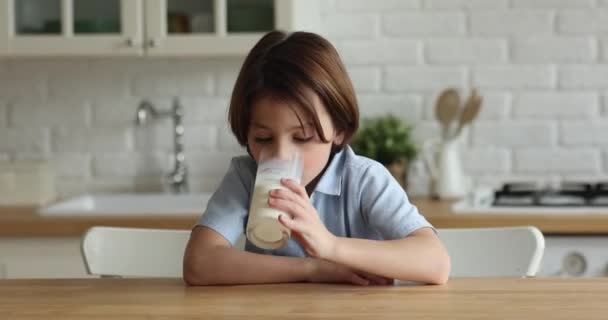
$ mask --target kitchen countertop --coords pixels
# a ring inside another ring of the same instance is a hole
[[[487,213],[471,214],[453,213],[450,208],[451,202],[445,201],[434,201],[427,198],[412,198],[412,201],[432,224],[438,228],[459,228],[531,225],[538,227],[544,234],[608,234],[608,214],[586,214],[582,213],[553,215],[549,214],[507,214]],[[37,207],[0,207],[0,236],[80,236],[87,229],[96,225],[150,228],[181,229],[190,229],[200,216],[196,214],[190,216],[168,216],[150,215],[99,217],[42,217],[36,214]]]
[[[425,319],[526,319],[605,319],[608,312],[608,278],[584,279],[518,278],[453,278],[445,285],[426,285],[364,286],[301,283],[291,284],[194,287],[185,286],[181,279],[103,279],[90,279],[0,280],[0,310],[11,319],[79,319],[84,318],[107,319],[190,318],[234,319],[400,319],[408,318]]]
[[[438,228],[460,228],[483,227],[518,226],[527,225],[536,226],[545,234],[583,234],[587,235],[598,234],[608,234],[608,214],[596,213],[589,212],[589,213],[556,214],[546,213],[541,214],[537,213],[526,213],[522,212],[517,214],[501,213],[477,213],[473,214],[465,213],[454,213],[451,208],[453,202],[447,201],[435,201],[428,198],[412,198],[411,200],[425,216],[431,224]]]

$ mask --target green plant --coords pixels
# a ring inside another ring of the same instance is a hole
[[[357,154],[376,160],[386,166],[395,163],[409,163],[417,156],[418,149],[413,140],[412,135],[412,128],[402,120],[390,114],[364,120],[362,125],[352,142],[351,146]]]

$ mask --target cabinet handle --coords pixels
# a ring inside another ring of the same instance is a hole
[[[147,43],[147,46],[151,48],[154,48],[158,46],[158,41],[156,39],[152,38],[150,38]]]
[[[139,43],[132,38],[128,38],[125,42],[125,44],[129,47],[134,47],[139,46]]]

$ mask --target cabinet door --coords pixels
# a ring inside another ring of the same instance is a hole
[[[319,4],[317,0],[146,0],[145,22],[147,38],[145,42],[146,51],[147,55],[174,56],[244,56],[264,33],[276,29],[288,31],[299,30],[308,30],[315,31],[319,23]]]
[[[0,54],[13,56],[92,55],[108,56],[117,55],[137,55],[143,53],[142,41],[143,37],[142,27],[143,7],[142,0],[107,0],[101,1],[79,0],[0,0]]]

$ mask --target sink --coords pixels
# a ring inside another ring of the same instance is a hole
[[[96,194],[79,196],[49,205],[40,209],[38,213],[44,216],[102,216],[155,215],[198,215],[202,214],[212,193],[182,194],[155,194],[145,193],[138,194],[134,193],[132,194]]]

